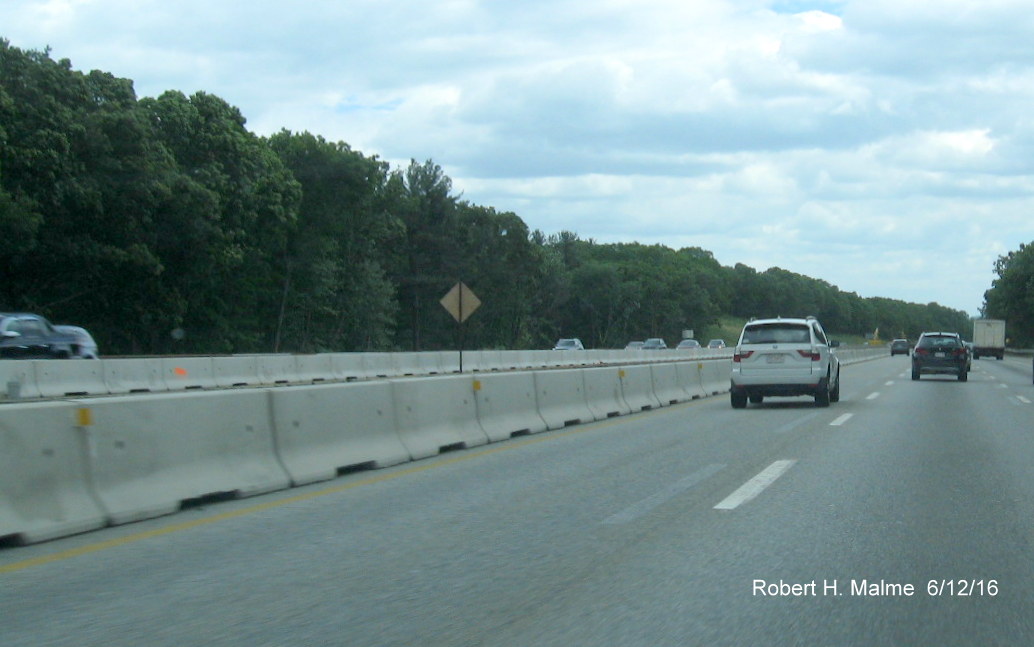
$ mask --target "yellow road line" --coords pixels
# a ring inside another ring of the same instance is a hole
[[[699,403],[704,399],[698,399],[655,410],[640,412],[627,416],[589,423],[574,429],[558,430],[535,437],[515,442],[506,442],[496,446],[456,457],[376,475],[329,488],[254,505],[200,519],[195,519],[125,536],[12,563],[0,566],[0,574],[15,572],[113,548],[210,524],[316,498],[423,472],[431,469],[471,460],[496,453],[575,434],[605,428],[637,416],[670,411]]]

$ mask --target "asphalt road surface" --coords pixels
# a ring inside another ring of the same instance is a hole
[[[733,411],[726,395],[519,439],[256,498],[208,505],[172,516],[27,547],[0,549],[0,646],[53,646],[542,645],[1034,645],[1034,391],[1029,360],[976,360],[968,383],[937,375],[910,381],[908,357],[896,356],[843,367],[842,402],[818,410],[809,398],[774,398]]]

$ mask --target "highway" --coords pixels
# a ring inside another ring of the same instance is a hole
[[[254,498],[203,504],[179,514],[25,547],[0,547],[0,646],[46,646],[549,645],[1034,645],[1034,390],[1029,359],[978,360],[967,383],[936,375],[910,381],[908,357],[896,356],[842,367],[842,401],[819,410],[809,398],[775,398],[734,411],[726,395],[516,439]]]

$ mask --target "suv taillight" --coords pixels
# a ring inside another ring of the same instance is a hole
[[[821,354],[813,350],[809,351],[802,350],[798,350],[798,352],[802,357],[810,359],[815,362],[821,361]]]
[[[743,359],[747,359],[752,355],[754,351],[741,351],[736,353],[735,353],[733,357],[733,361],[737,363]]]

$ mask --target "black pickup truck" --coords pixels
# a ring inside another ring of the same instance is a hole
[[[0,359],[65,359],[78,356],[78,339],[75,335],[57,330],[48,320],[41,316],[27,313],[0,313]]]

